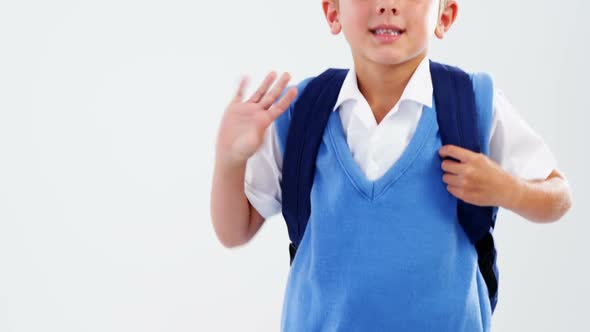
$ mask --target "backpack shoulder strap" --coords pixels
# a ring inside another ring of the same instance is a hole
[[[487,128],[479,128],[479,123],[488,123],[485,117],[491,116],[492,98],[493,91],[490,78],[483,75],[470,75],[458,68],[430,61],[430,66],[440,135],[443,145],[450,144],[456,145],[478,153],[486,153],[488,148],[486,143],[489,132]],[[498,297],[498,281],[499,275],[496,263],[496,250],[492,234],[497,212],[497,207],[486,206],[482,207],[474,205],[458,200],[457,210],[459,222],[470,240],[474,245],[478,253],[478,264],[488,290],[492,311],[494,311]]]
[[[297,95],[294,100],[284,112],[275,120],[274,125],[276,131],[278,148],[281,152],[281,159],[283,159],[286,143],[288,133],[290,126],[291,120],[293,113],[294,106],[302,95],[305,97],[305,91],[309,83],[315,79],[316,77],[311,76],[304,79],[295,85],[298,91]],[[291,86],[284,88],[281,94],[277,100],[280,100],[289,89]]]
[[[287,224],[289,235],[291,242],[290,246],[291,262],[305,231],[310,213],[310,196],[315,170],[315,162],[326,124],[335,104],[348,70],[331,68],[310,81],[293,106],[290,124],[284,149],[281,187],[282,193],[282,213]]]
[[[478,121],[474,89],[470,75],[458,68],[430,61],[430,66],[440,135],[443,145],[452,144],[479,153],[481,150]],[[458,212],[461,224],[470,239],[474,244],[488,233],[492,225],[492,207],[479,207],[459,200]]]

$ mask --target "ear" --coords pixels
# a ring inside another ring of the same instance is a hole
[[[331,33],[335,35],[339,34],[341,30],[341,25],[339,19],[339,12],[338,5],[335,1],[337,0],[322,0],[322,7],[327,21],[330,27]]]
[[[457,1],[453,0],[447,0],[447,2],[442,9],[435,30],[435,34],[439,39],[443,39],[443,38],[446,33],[450,28],[456,19],[458,12],[458,5]]]

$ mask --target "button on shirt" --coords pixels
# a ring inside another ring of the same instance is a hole
[[[355,69],[350,69],[343,83],[333,111],[338,111],[347,142],[355,161],[360,167],[368,179],[372,181],[382,176],[398,159],[410,141],[420,118],[424,106],[432,107],[433,89],[428,58],[425,57],[412,75],[398,102],[378,125],[367,101],[358,88]],[[518,114],[499,89],[494,88],[492,125],[489,144],[490,151],[489,158],[497,163],[508,173],[526,180],[545,179],[556,167],[556,160],[546,144]],[[275,127],[272,123],[265,132],[264,140],[258,151],[247,160],[245,182],[245,193],[252,206],[265,218],[281,212],[281,180],[282,156]]]

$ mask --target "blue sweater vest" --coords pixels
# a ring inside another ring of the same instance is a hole
[[[486,285],[478,268],[476,251],[457,220],[457,199],[446,190],[438,151],[441,145],[434,103],[432,108],[424,108],[414,135],[400,157],[384,175],[374,181],[368,180],[353,158],[346,141],[338,111],[330,115],[317,156],[315,176],[311,194],[311,213],[307,227],[290,270],[284,299],[281,327],[283,331],[490,331],[491,311]],[[482,151],[487,154],[492,111],[492,87],[490,78],[484,74],[473,74],[478,112]],[[283,154],[291,116],[291,108],[276,120],[276,129]],[[302,92],[310,78],[297,85]]]

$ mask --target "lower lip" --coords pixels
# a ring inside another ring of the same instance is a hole
[[[392,43],[398,40],[404,34],[402,33],[401,33],[397,35],[381,34],[377,34],[373,33],[373,35],[378,42],[383,43]]]

